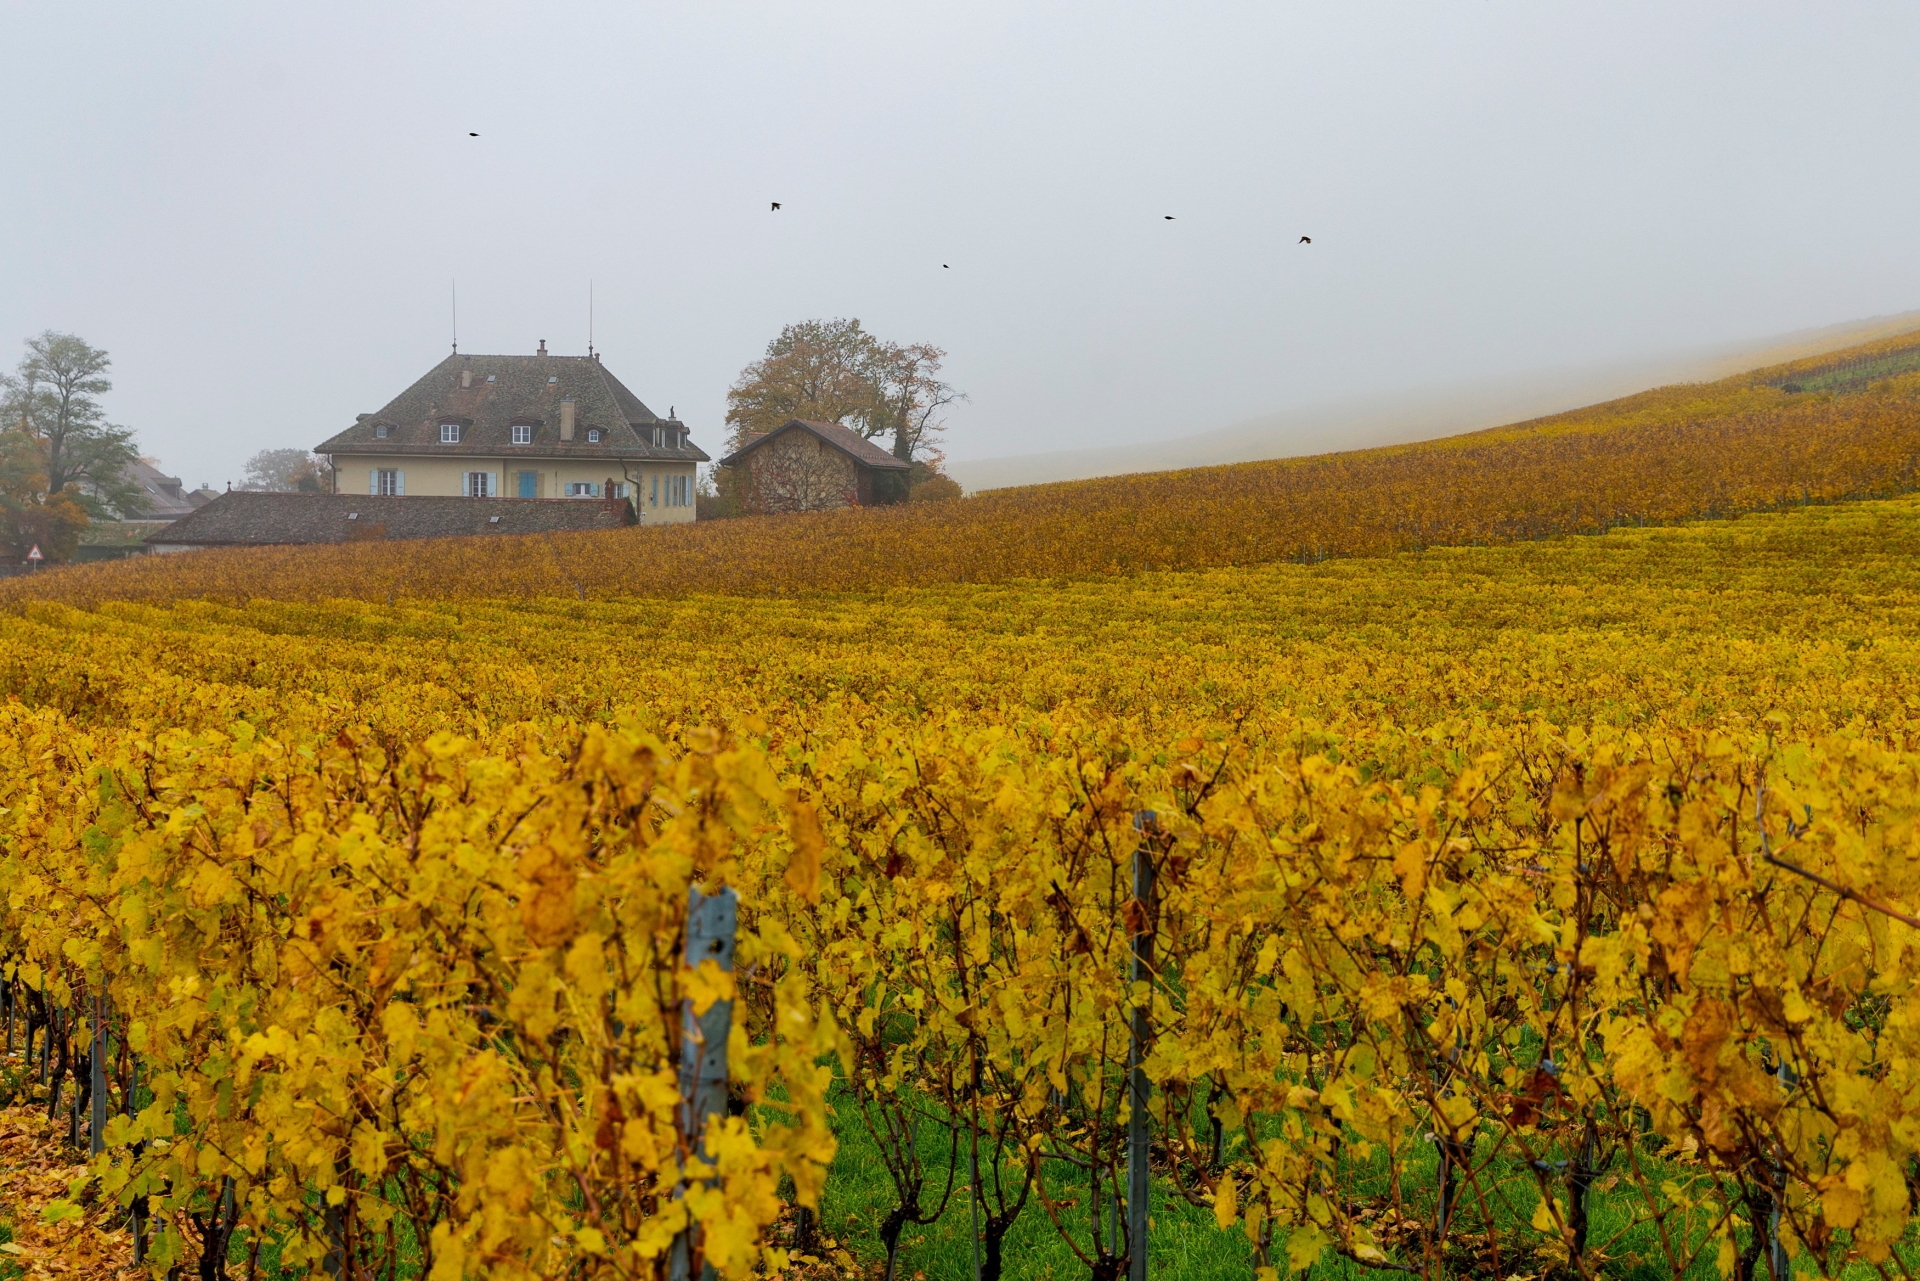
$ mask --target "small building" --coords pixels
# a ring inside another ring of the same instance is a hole
[[[572,357],[547,354],[545,341],[533,355],[450,355],[376,413],[359,415],[355,425],[314,447],[332,461],[335,492],[379,497],[428,496],[522,500],[629,500],[645,524],[693,521],[697,465],[709,457],[691,442],[687,426],[672,416],[660,418],[611,373],[596,355]]]
[[[219,547],[290,545],[615,529],[638,523],[628,499],[540,499],[507,503],[478,503],[456,496],[397,496],[230,491],[146,537],[145,542],[154,552],[167,553]]]
[[[905,500],[912,466],[839,423],[794,419],[769,432],[753,435],[740,449],[719,461],[721,466],[739,469],[742,500],[748,512],[777,513],[881,505]]]
[[[139,490],[139,502],[121,512],[118,520],[94,520],[81,532],[74,560],[81,562],[115,559],[147,553],[146,537],[213,500],[218,494],[205,488],[187,491],[181,478],[166,476],[152,459],[141,458],[127,467],[121,477]]]

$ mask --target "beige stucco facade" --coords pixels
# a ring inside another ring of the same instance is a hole
[[[696,467],[691,463],[624,462],[601,459],[556,459],[549,457],[441,457],[387,454],[375,456],[334,455],[336,492],[379,494],[379,471],[394,471],[398,494],[458,496],[469,495],[469,475],[486,473],[488,497],[512,499],[521,497],[544,498],[576,496],[578,486],[587,486],[584,496],[599,497],[607,479],[628,486],[625,496],[631,499],[644,524],[676,523],[695,520],[694,494]]]

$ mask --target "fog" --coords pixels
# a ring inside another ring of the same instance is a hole
[[[1911,4],[1210,4],[961,5],[0,5],[5,172],[0,187],[0,360],[47,327],[80,334],[115,357],[110,413],[187,483],[224,484],[256,449],[313,444],[383,404],[449,350],[455,281],[461,351],[583,353],[592,337],[610,367],[660,413],[672,405],[717,454],[728,383],[786,321],[855,315],[884,337],[939,344],[968,400],[951,413],[947,447],[954,460],[1154,443],[1317,404],[1557,368],[1595,368],[1909,309],[1920,303],[1918,7]]]

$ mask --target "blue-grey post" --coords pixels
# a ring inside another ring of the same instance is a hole
[[[1148,1256],[1148,1218],[1150,1191],[1149,1148],[1149,1084],[1144,1064],[1150,1032],[1151,999],[1146,1005],[1134,1009],[1130,1017],[1127,1227],[1130,1281],[1146,1281]],[[1136,813],[1133,824],[1142,837],[1134,853],[1133,894],[1145,918],[1131,939],[1130,983],[1152,983],[1153,931],[1151,907],[1154,877],[1150,839],[1156,829],[1157,815],[1150,810]]]
[[[731,1024],[732,1001],[717,1000],[696,1018],[691,998],[683,1002],[681,1065],[680,1069],[681,1129],[690,1147],[703,1161],[709,1158],[704,1139],[708,1118],[726,1114],[728,1073],[727,1047]],[[722,972],[733,972],[738,904],[737,894],[729,888],[711,896],[690,888],[684,959],[688,969],[697,970],[705,961],[713,961]],[[697,1243],[695,1230],[690,1227],[675,1238],[669,1260],[669,1281],[692,1281],[691,1261]],[[711,1265],[702,1265],[702,1281],[714,1275]]]
[[[106,1023],[103,997],[96,993],[94,1001],[94,1016],[90,1060],[90,1154],[98,1155],[105,1150],[105,1132],[107,1120],[106,1053]]]

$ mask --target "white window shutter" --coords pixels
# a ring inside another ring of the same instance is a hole
[[[471,472],[462,472],[462,489],[461,493],[463,497],[471,497]]]
[[[404,495],[406,491],[405,488],[405,478],[404,471],[396,471],[395,495]]]
[[[377,467],[370,469],[369,495],[373,495],[377,496],[379,492],[380,469]]]

